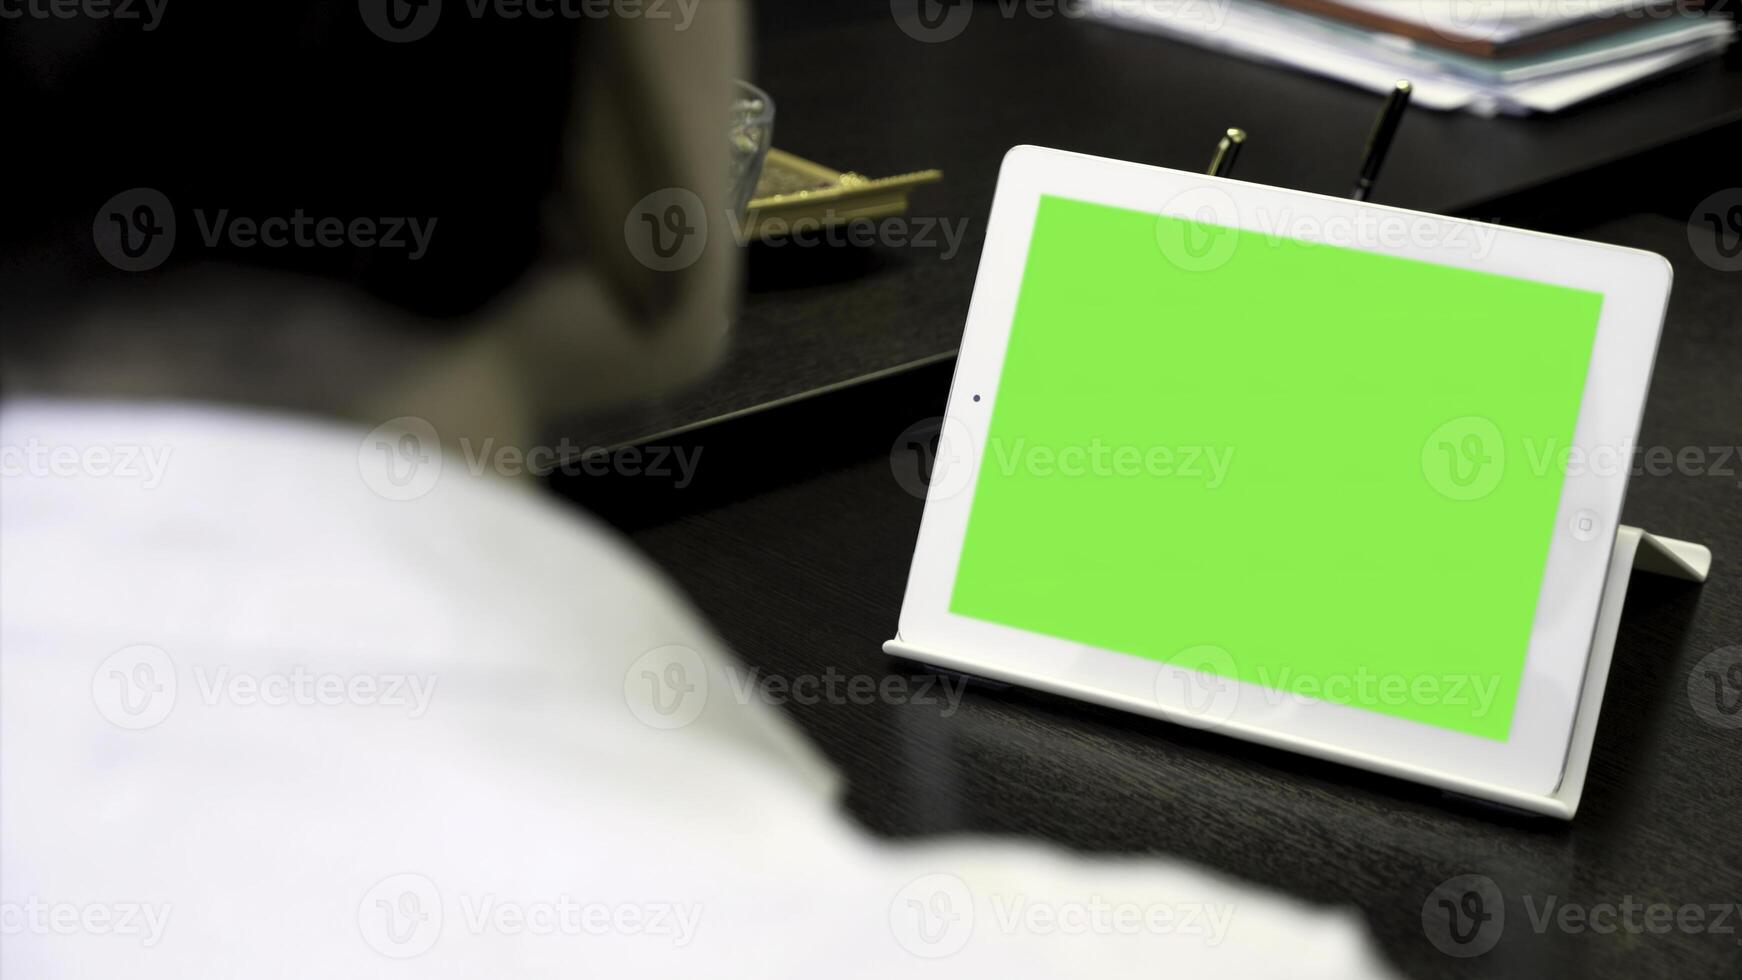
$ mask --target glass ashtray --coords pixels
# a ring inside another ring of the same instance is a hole
[[[757,186],[772,139],[775,111],[773,100],[762,89],[743,81],[737,81],[730,111],[729,143],[730,147],[728,202],[736,215],[744,214]]]

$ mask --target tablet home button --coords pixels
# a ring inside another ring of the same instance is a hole
[[[1574,537],[1581,541],[1590,541],[1596,539],[1600,534],[1602,522],[1598,515],[1590,510],[1581,509],[1574,514],[1571,520],[1571,529]]]

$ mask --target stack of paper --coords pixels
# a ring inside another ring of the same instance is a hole
[[[1638,26],[1643,20],[1668,18],[1687,11],[1687,0],[1271,0],[1276,3],[1481,57],[1507,57],[1541,52],[1575,41]],[[1704,0],[1691,0],[1696,9]]]
[[[1472,111],[1483,115],[1552,112],[1723,51],[1735,38],[1736,26],[1729,18],[1687,12],[1680,4],[1667,7],[1659,0],[1414,0],[1087,0],[1090,19],[1154,31],[1256,59],[1288,65],[1383,93],[1402,77],[1415,83],[1415,103],[1431,109]]]

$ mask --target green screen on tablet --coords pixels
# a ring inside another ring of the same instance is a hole
[[[987,433],[949,609],[953,613],[1161,662],[1206,647],[1225,652],[1232,675],[1274,694],[1342,703],[1494,740],[1508,738],[1564,479],[1561,463],[1573,437],[1603,300],[1601,294],[1049,196],[1042,196]],[[1170,240],[1214,243],[1216,260],[1204,264],[1169,260]]]

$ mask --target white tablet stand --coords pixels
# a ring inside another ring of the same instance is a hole
[[[1637,570],[1695,582],[1706,581],[1712,556],[1705,546],[1655,535],[1624,525],[1618,531],[1595,622],[1591,646],[1560,784],[1549,794],[1539,795],[1354,751],[1337,749],[1272,731],[1253,741],[1437,787],[1449,793],[1562,819],[1572,819],[1580,801],[1629,580]],[[981,675],[976,668],[945,666],[960,663],[956,658],[909,644],[899,636],[882,645],[885,652],[1001,684],[1006,681],[1074,697],[1083,698],[1086,693],[1025,678]]]
[[[1635,569],[1694,582],[1705,582],[1711,567],[1711,550],[1701,545],[1659,536],[1624,524],[1619,529],[1599,607],[1582,691],[1574,719],[1567,759],[1560,785],[1552,794],[1540,797],[1492,786],[1463,790],[1470,795],[1569,820],[1574,814],[1580,801],[1628,584]]]

